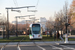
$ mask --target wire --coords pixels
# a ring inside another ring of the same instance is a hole
[[[17,0],[13,0],[14,3],[17,8],[18,5]],[[20,14],[22,17],[21,11]]]
[[[39,2],[39,0],[37,0],[37,3],[35,9],[37,9]],[[36,15],[36,12],[34,12],[34,15]]]
[[[13,1],[16,7],[17,5],[18,7],[18,4],[16,0],[13,0]]]
[[[37,7],[35,8],[36,10],[39,3],[39,0],[38,0],[36,6]]]

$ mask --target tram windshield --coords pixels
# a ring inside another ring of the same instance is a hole
[[[40,25],[38,24],[33,24],[32,26],[32,30],[33,34],[39,34],[40,32]]]

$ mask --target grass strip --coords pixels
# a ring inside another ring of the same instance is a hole
[[[24,42],[30,42],[31,40],[30,41],[29,36],[22,35],[24,36],[14,37],[10,37],[9,39],[5,38],[6,39],[0,39],[0,43],[7,42],[11,42],[11,41],[15,42],[19,42],[21,39],[25,37],[25,39],[21,41]],[[54,37],[47,36],[49,37],[46,36],[48,35],[43,35],[43,36],[42,40],[33,40],[36,41],[54,41],[54,38]],[[69,41],[75,41],[75,38],[69,38]],[[61,40],[59,39],[58,39],[59,42]],[[57,40],[56,38],[55,41],[57,41]],[[64,39],[65,41],[65,38]],[[16,40],[13,40],[14,39]]]

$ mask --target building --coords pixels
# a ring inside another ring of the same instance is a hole
[[[46,23],[47,21],[45,17],[41,17],[40,20],[39,24],[40,23],[42,25],[43,31],[44,33],[46,30]]]

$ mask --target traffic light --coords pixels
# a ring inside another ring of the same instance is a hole
[[[69,26],[70,24],[69,23],[65,23],[65,26]]]

